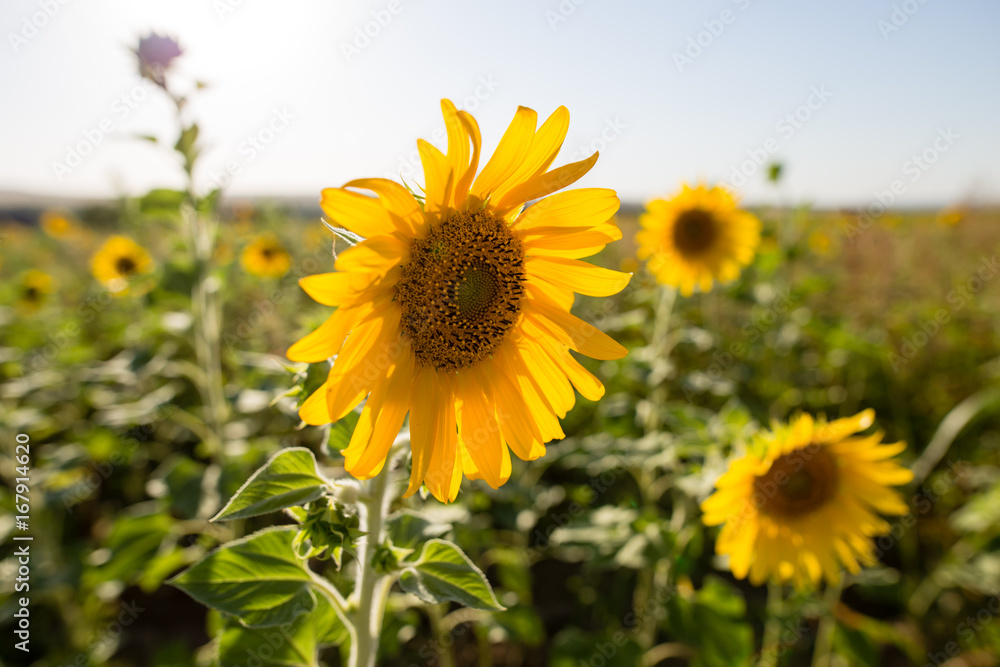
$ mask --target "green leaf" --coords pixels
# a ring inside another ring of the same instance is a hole
[[[428,518],[409,510],[402,510],[388,520],[388,531],[394,545],[400,547],[415,547],[420,543],[432,538],[441,537],[451,529],[449,524],[435,522]]]
[[[303,448],[289,448],[279,452],[254,473],[212,520],[230,520],[246,518],[305,504],[317,500],[325,495],[329,488],[327,481],[319,474],[314,456],[310,450]]]
[[[300,614],[312,610],[316,603],[315,597],[310,590],[311,574],[304,563],[295,556],[291,546],[297,527],[280,527],[261,531],[222,546],[168,582],[183,591],[202,604],[239,618],[247,625],[260,626],[286,623]]]
[[[404,568],[400,581],[402,588],[429,603],[455,601],[471,608],[496,611],[505,609],[498,601],[484,575],[454,543],[438,539],[426,542],[416,561],[402,564]]]
[[[354,431],[360,417],[360,413],[356,411],[352,411],[331,426],[328,444],[330,452],[338,452],[346,448],[349,444]]]
[[[179,214],[180,207],[187,197],[186,193],[181,191],[168,189],[153,189],[139,199],[139,208],[142,213],[149,215],[164,215],[169,216]]]
[[[294,621],[273,628],[261,629],[247,629],[236,619],[231,617],[227,619],[218,643],[218,667],[245,667],[250,664],[259,667],[312,667],[318,665],[317,650],[322,645],[338,645],[349,640],[348,631],[325,598],[320,598],[312,611],[298,616]]]
[[[194,122],[192,125],[182,130],[180,135],[174,148],[185,157],[186,165],[192,165],[197,156],[199,151],[195,148],[199,133],[199,126]]]

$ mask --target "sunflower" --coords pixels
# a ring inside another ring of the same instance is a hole
[[[520,106],[493,155],[477,176],[481,144],[479,126],[471,115],[442,100],[448,139],[447,155],[425,141],[417,141],[426,179],[421,197],[386,179],[361,179],[322,192],[321,206],[332,222],[366,238],[337,257],[336,272],[306,277],[299,282],[315,301],[338,308],[322,326],[290,348],[287,355],[294,361],[319,362],[337,355],[325,384],[305,401],[298,413],[307,424],[320,425],[340,420],[368,397],[349,445],[344,451],[346,469],[361,480],[377,475],[408,412],[412,462],[408,496],[425,484],[434,496],[445,503],[455,498],[463,475],[499,488],[511,475],[511,451],[525,461],[543,456],[547,441],[564,437],[559,421],[575,403],[574,389],[592,401],[603,396],[604,386],[570,354],[570,350],[602,360],[623,358],[627,350],[601,331],[570,314],[575,292],[602,297],[620,292],[631,276],[578,261],[622,236],[610,220],[620,205],[614,190],[580,189],[552,195],[589,172],[599,155],[549,171],[568,129],[569,112],[561,106],[538,129],[536,111]],[[378,198],[362,195],[349,188],[371,190]]]
[[[733,462],[716,484],[716,492],[702,503],[705,525],[723,525],[716,544],[717,554],[728,555],[730,568],[737,578],[749,577],[756,586],[770,579],[794,584],[800,590],[825,578],[829,584],[839,581],[841,566],[856,574],[861,564],[872,565],[876,560],[871,538],[889,532],[890,526],[877,514],[902,515],[909,510],[892,486],[905,484],[912,480],[912,473],[891,459],[905,449],[905,443],[883,444],[881,431],[870,435],[856,435],[873,424],[874,412],[868,409],[855,416],[828,423],[802,414],[788,426],[777,424],[757,442],[759,450]]]
[[[259,277],[280,278],[288,272],[291,266],[291,257],[279,240],[275,235],[268,233],[259,236],[242,251],[241,258],[241,264],[248,273]]]
[[[32,269],[22,273],[20,280],[20,292],[17,304],[22,311],[29,312],[37,311],[45,300],[55,289],[55,281],[50,275],[38,270]]]
[[[658,199],[650,202],[639,220],[642,227],[636,238],[639,258],[645,260],[659,282],[679,288],[683,296],[690,296],[697,285],[703,293],[712,289],[713,281],[726,282],[736,279],[743,267],[749,264],[760,241],[760,222],[755,216],[738,208],[733,195],[723,188],[700,185],[694,188],[684,185],[679,193],[669,200]]]
[[[107,240],[92,258],[91,262],[92,274],[114,294],[123,295],[127,293],[131,284],[138,278],[152,271],[152,261],[147,251],[130,238],[116,234]]]
[[[47,235],[55,239],[64,239],[75,235],[78,230],[74,222],[66,215],[57,211],[45,211],[40,218],[40,226]]]

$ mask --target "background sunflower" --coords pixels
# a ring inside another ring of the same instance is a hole
[[[636,236],[639,258],[646,260],[650,270],[661,283],[678,288],[685,297],[691,295],[696,287],[705,292],[710,291],[714,282],[729,282],[735,280],[741,269],[749,264],[760,241],[761,224],[754,215],[737,207],[734,195],[720,186],[710,188],[702,184],[693,188],[684,185],[679,193],[669,200],[657,199],[650,202],[639,219],[642,229]]]

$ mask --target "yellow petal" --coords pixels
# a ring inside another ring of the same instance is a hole
[[[387,212],[378,199],[339,188],[326,188],[321,193],[321,207],[330,221],[366,238],[397,233],[398,229]]]
[[[472,185],[471,193],[481,200],[485,200],[515,172],[523,161],[531,147],[537,123],[537,112],[525,107],[519,107],[514,118],[504,134],[494,153]]]
[[[330,417],[335,421],[340,419],[356,406],[367,393],[376,379],[383,376],[400,352],[399,333],[400,309],[397,303],[391,302],[377,308],[372,315],[372,319],[356,328],[347,339],[335,362],[329,381],[331,386],[328,395]]]
[[[352,305],[363,296],[363,292],[373,283],[376,277],[371,274],[352,274],[336,272],[306,276],[300,279],[299,284],[310,297],[319,303],[330,306],[345,306]]]
[[[492,197],[502,199],[509,190],[545,171],[555,159],[564,140],[569,126],[569,113],[565,106],[560,106],[534,134],[530,145],[522,160],[506,179],[493,190]]]
[[[384,208],[394,220],[398,229],[409,237],[421,236],[425,231],[426,224],[423,212],[416,200],[408,190],[401,185],[391,180],[378,178],[357,179],[347,183],[344,187],[352,187],[370,190],[378,195]]]
[[[432,495],[440,501],[446,503],[452,502],[457,496],[462,476],[462,468],[458,453],[457,432],[455,413],[454,383],[451,375],[443,374],[439,376],[441,396],[439,402],[440,414],[440,427],[437,433],[437,443],[433,446],[428,467],[423,481]],[[414,486],[414,479],[411,472],[411,487],[415,491],[419,486],[419,482]]]
[[[360,272],[366,272],[384,275],[393,268],[400,265],[409,252],[409,245],[394,236],[378,236],[366,240],[343,251],[337,258],[335,266],[338,271],[347,273]]]
[[[326,381],[322,386],[310,395],[303,403],[299,410],[299,416],[302,421],[309,425],[324,425],[330,423],[332,420],[329,413],[327,399],[327,393],[330,387]]]
[[[442,390],[438,371],[430,365],[420,367],[413,385],[413,401],[410,419],[410,430],[412,463],[410,484],[405,495],[409,496],[419,488],[424,480],[436,447],[440,446],[443,435],[441,431],[446,421],[445,414],[446,409],[454,409],[445,402],[450,398]]]
[[[366,438],[363,432],[360,438],[353,437],[348,448],[344,450],[345,469],[358,479],[369,479],[381,470],[391,446],[397,436],[409,409],[412,392],[415,357],[408,348],[401,351],[388,370],[387,378],[376,384],[355,430],[355,437],[361,430],[371,435]]]
[[[505,447],[500,438],[499,425],[491,409],[478,378],[473,372],[467,371],[457,373],[457,391],[460,401],[458,425],[463,445],[483,478],[495,490],[503,483],[502,468],[503,453],[500,448]]]
[[[540,174],[509,190],[499,201],[495,202],[496,210],[502,215],[511,209],[531,200],[538,199],[569,186],[587,173],[597,161],[600,154],[596,153],[589,158],[563,166],[545,173]]]
[[[318,328],[291,346],[285,354],[291,361],[314,363],[324,361],[337,354],[349,332],[359,321],[371,312],[374,304],[368,303],[355,308],[338,309]]]
[[[453,189],[455,184],[455,175],[446,156],[431,144],[423,140],[418,140],[418,150],[424,170],[425,180],[425,212],[439,214],[447,210],[452,204]]]
[[[527,282],[527,290],[529,297],[526,301],[525,316],[533,318],[541,327],[574,350],[593,358],[603,360],[619,359],[627,355],[627,350],[611,338],[591,325],[579,319],[557,305],[531,284]]]
[[[583,188],[551,195],[529,206],[511,226],[523,232],[536,227],[552,227],[585,228],[596,227],[605,223],[613,217],[620,207],[620,201],[614,190],[601,188]]]
[[[558,257],[529,257],[525,265],[526,273],[531,277],[538,277],[556,286],[586,295],[602,297],[616,294],[626,287],[633,274],[609,270],[573,259]]]

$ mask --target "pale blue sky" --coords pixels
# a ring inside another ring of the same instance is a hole
[[[210,82],[193,107],[209,145],[200,180],[208,186],[230,160],[239,165],[230,192],[241,195],[308,195],[357,177],[399,175],[414,152],[417,137],[431,138],[440,127],[439,99],[468,100],[483,130],[485,149],[491,151],[520,103],[536,109],[543,118],[562,103],[571,111],[571,131],[558,163],[581,158],[593,144],[603,156],[582,184],[614,187],[627,202],[671,193],[683,179],[733,181],[733,169],[769,146],[788,169],[780,194],[769,189],[760,170],[735,184],[749,201],[813,202],[822,205],[863,205],[900,177],[907,183],[900,206],[945,204],[965,200],[996,202],[1000,191],[1000,39],[1000,4],[992,0],[846,0],[822,3],[785,0],[636,1],[588,0],[338,0],[63,0],[5,0],[0,5],[0,80],[4,89],[0,144],[0,190],[99,196],[179,183],[166,154],[129,138],[134,132],[168,136],[171,117],[168,102],[140,89],[129,47],[151,28],[177,36],[188,53],[178,62],[178,73]],[[105,118],[115,128],[76,168],[59,178],[52,164],[65,161],[70,147],[96,134]],[[355,54],[345,49],[375,16],[387,24]],[[244,142],[270,125],[281,130],[257,152]],[[677,56],[701,37],[702,53],[679,67]],[[937,160],[925,169],[905,162],[926,150]],[[796,126],[778,121],[797,110],[805,121]],[[120,101],[122,94],[140,98],[131,110]],[[895,10],[899,29],[887,34]],[[934,141],[948,127],[953,139]],[[36,35],[25,25],[44,22]]]

